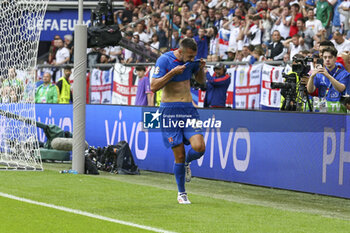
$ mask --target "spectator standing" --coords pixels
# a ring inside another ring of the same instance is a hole
[[[159,20],[158,25],[156,28],[156,33],[158,37],[159,41],[159,49],[163,48],[167,48],[168,46],[168,36],[166,35],[166,31],[164,30],[165,26],[164,28],[164,22],[166,21],[160,21]]]
[[[226,26],[221,28],[220,29],[218,33],[219,33],[219,38],[218,42],[219,46],[215,49],[217,50],[216,53],[217,54],[219,55],[221,59],[226,59],[227,57],[228,56],[224,53],[227,51],[228,47],[230,34],[229,25],[227,24],[228,20],[227,18],[224,18],[224,23],[222,24]]]
[[[149,38],[147,34],[144,31],[144,26],[140,21],[138,24],[137,22],[136,28],[136,32],[134,32],[133,36],[138,35],[139,37],[139,41],[144,44],[149,42]]]
[[[125,63],[131,63],[132,61],[132,52],[130,50],[126,49],[124,49],[124,57]],[[133,32],[131,31],[126,31],[125,34],[126,39],[130,41],[132,41],[133,37]]]
[[[315,18],[314,15],[314,11],[311,7],[307,12],[308,19],[305,24],[306,28],[311,28],[316,36],[320,31],[324,29],[324,28],[321,21],[320,20]]]
[[[139,80],[138,83],[137,92],[136,94],[135,105],[140,106],[154,106],[153,99],[153,94],[150,90],[150,81],[148,76],[145,76],[146,70],[147,69],[143,66],[137,66],[136,68],[136,72]]]
[[[291,22],[290,31],[289,36],[292,37],[296,34],[298,33],[297,22],[298,19],[303,17],[303,15],[299,12],[300,10],[300,6],[298,2],[296,1],[291,3],[291,17],[292,15]]]
[[[218,45],[219,38],[217,37],[218,31],[216,27],[214,26],[210,28],[207,28],[206,30],[206,34],[209,39],[209,55],[213,55],[217,53],[216,52]]]
[[[349,52],[350,50],[350,41],[344,38],[344,37],[339,31],[335,31],[333,34],[333,39],[331,41],[334,45],[334,46],[337,50],[339,54],[343,53],[344,52]]]
[[[74,47],[73,40],[73,36],[69,34],[68,34],[64,36],[64,47],[68,49],[70,54],[70,58],[69,62],[73,62],[73,51]]]
[[[59,90],[59,99],[58,103],[63,104],[68,104],[72,102],[73,102],[73,97],[72,95],[70,82],[71,68],[67,66],[67,67],[64,68],[64,76],[60,78],[56,84]]]
[[[329,4],[327,0],[318,0],[316,6],[316,18],[321,21],[323,26],[327,31],[327,38],[331,33],[330,26],[332,15],[333,10],[331,5]]]
[[[134,3],[131,1],[127,2],[126,0],[124,3],[125,7],[124,11],[123,9],[122,20],[123,24],[126,24],[132,22],[133,10],[134,12],[135,7]]]
[[[68,49],[64,47],[64,43],[62,39],[58,39],[57,42],[57,47],[58,49],[56,53],[55,60],[53,62],[54,65],[59,65],[64,64],[68,62],[70,58],[70,53]]]
[[[197,55],[196,55],[195,59],[199,59],[203,58],[206,59],[208,55],[208,39],[206,35],[205,34],[205,30],[204,28],[200,28],[198,31],[198,35],[194,37],[195,42],[196,41],[198,49],[197,51]]]
[[[178,48],[179,48],[180,39],[181,39],[179,35],[179,32],[177,30],[173,30],[172,36],[172,40],[171,49],[174,50]]]
[[[241,17],[239,16],[233,16],[232,19],[227,22],[229,24],[230,30],[229,47],[234,48],[236,51],[238,48],[238,44],[237,39],[240,31]],[[225,26],[227,25],[222,25]]]
[[[292,38],[284,41],[283,44],[287,49],[288,47],[288,51],[290,54],[290,60],[292,60],[293,56],[303,50],[307,50],[306,46],[302,43],[304,42],[303,38],[299,38],[301,37],[297,34],[295,34]]]
[[[55,35],[54,38],[54,40],[52,40],[51,45],[49,49],[48,63],[50,64],[54,61],[58,47],[57,46],[57,40],[61,39],[59,35]]]
[[[272,41],[273,42],[269,43],[268,48],[266,53],[266,57],[271,60],[280,61],[284,60],[283,59],[283,57],[286,52],[286,51],[281,41],[281,36],[279,31],[277,30],[275,30],[272,35]]]
[[[316,36],[311,28],[306,28],[305,26],[305,22],[303,18],[299,18],[297,21],[298,33],[300,36],[300,37],[304,39],[304,42],[307,47],[309,50],[314,47],[314,41],[317,42],[319,41],[319,38]]]
[[[290,27],[292,17],[290,14],[290,6],[288,5],[286,6],[284,6],[282,11],[280,15],[274,25],[272,29],[272,31],[274,31],[276,30],[280,32],[281,36],[283,39],[287,39],[289,37]]]
[[[205,24],[205,28],[209,28],[215,25],[216,18],[215,17],[215,10],[214,8],[210,8],[208,11],[208,18],[206,20]]]
[[[262,36],[262,32],[260,28],[260,21],[261,19],[259,15],[255,15],[252,19],[253,20],[248,19],[245,30],[245,34],[246,34],[249,40],[249,42],[248,43],[255,46],[257,45],[261,45],[262,41],[261,40]],[[252,24],[251,22],[252,21]]]
[[[340,17],[339,7],[342,1],[340,0],[329,0],[328,3],[332,6],[333,10],[332,19],[332,32],[339,31],[341,30],[341,26]],[[344,32],[342,31],[341,31],[342,33]]]
[[[193,35],[196,36],[198,35],[198,30],[195,23],[196,21],[196,17],[193,17],[193,16],[189,18],[188,23],[187,29],[190,29],[191,30]]]
[[[37,89],[35,93],[35,103],[58,103],[58,99],[59,97],[58,93],[59,91],[57,86],[51,83],[51,74],[47,72],[43,74],[43,84],[40,85]]]
[[[219,63],[214,67],[214,73],[212,77],[209,73],[210,72],[206,72],[207,82],[207,88],[205,97],[204,102],[204,107],[211,107],[213,108],[218,107],[222,107],[222,108],[226,106],[226,100],[227,90],[230,84],[231,80],[231,79],[230,75],[226,73],[226,69],[224,65]]]
[[[132,61],[131,62],[137,63],[141,62],[145,62],[145,58],[143,56],[136,53],[132,52],[131,59],[132,57]],[[134,43],[139,45],[139,48],[143,48],[145,49],[144,43],[140,41],[139,34],[138,36],[137,34],[133,36],[133,41]]]

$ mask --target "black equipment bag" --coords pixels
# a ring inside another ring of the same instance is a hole
[[[135,164],[132,153],[128,144],[126,141],[121,141],[115,146],[116,150],[116,167],[114,167],[118,174],[129,174],[133,175],[140,174],[140,172],[137,165]]]
[[[85,156],[85,174],[99,175],[98,169],[96,165],[91,159],[89,156]]]

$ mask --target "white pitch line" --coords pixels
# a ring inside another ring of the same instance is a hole
[[[67,212],[85,216],[93,218],[111,222],[129,226],[133,227],[147,230],[155,232],[168,233],[176,233],[174,232],[168,231],[158,228],[151,227],[120,220],[115,219],[99,215],[98,215],[83,211],[55,205],[42,202],[40,202],[28,199],[19,197],[12,195],[0,192],[0,196],[11,199],[36,205],[42,206],[59,210]]]

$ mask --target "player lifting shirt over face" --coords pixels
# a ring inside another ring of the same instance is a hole
[[[192,96],[190,90],[190,78],[194,75],[197,82],[204,84],[205,80],[204,68],[206,63],[203,59],[195,61],[194,59],[197,53],[197,44],[193,39],[185,38],[180,42],[180,46],[178,50],[165,53],[158,58],[151,84],[151,91],[155,92],[163,88],[160,107],[159,110],[161,114],[162,122],[165,117],[172,121],[186,121],[200,118],[196,108],[192,105]],[[178,188],[178,202],[181,204],[190,204],[185,189],[185,179],[188,183],[191,177],[191,173],[189,165],[191,161],[198,159],[205,153],[205,144],[200,128],[192,127],[180,127],[177,125],[176,127],[162,128],[162,133],[165,145],[172,148],[175,157],[174,172]],[[184,145],[190,145],[191,149],[186,154]]]

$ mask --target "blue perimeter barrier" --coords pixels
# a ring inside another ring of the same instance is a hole
[[[350,135],[348,127],[350,120],[348,115],[326,114],[296,113],[216,109],[199,109],[200,116],[203,121],[213,117],[222,121],[222,127],[218,129],[204,129],[203,133],[206,144],[206,152],[200,160],[193,162],[191,166],[193,175],[199,177],[244,183],[300,191],[350,198]],[[127,106],[107,105],[87,105],[86,114],[86,139],[91,146],[105,146],[109,144],[115,144],[119,141],[124,140],[128,141],[136,162],[141,169],[169,173],[173,173],[173,155],[171,149],[166,149],[160,132],[153,129],[146,131],[143,128],[142,116],[145,111],[155,112],[157,108],[147,108]],[[56,124],[65,130],[72,131],[72,105],[36,104],[36,115],[38,121],[48,124]],[[42,130],[38,128],[38,136],[40,141],[45,141],[45,136]]]

